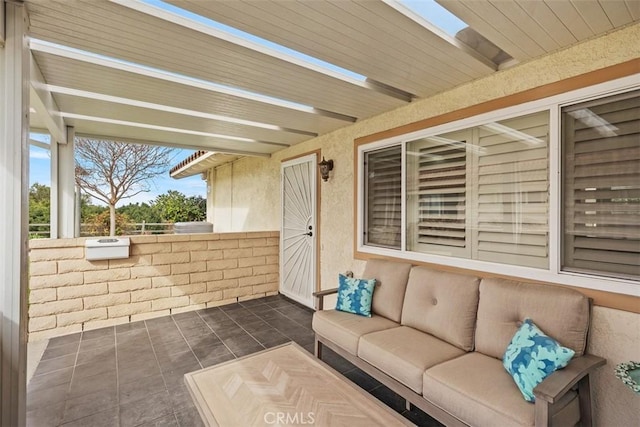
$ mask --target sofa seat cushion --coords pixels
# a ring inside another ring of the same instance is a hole
[[[392,321],[382,316],[372,315],[372,317],[366,317],[335,310],[322,310],[314,313],[312,323],[312,327],[315,332],[333,342],[346,350],[352,354],[357,355],[359,338],[364,334],[397,327],[398,323]]]
[[[534,426],[534,404],[524,400],[512,378],[505,370],[500,360],[476,352],[472,352],[433,367],[425,371],[423,377],[423,397],[439,407],[444,408],[450,413],[467,424],[480,427],[484,426],[488,427]],[[579,417],[576,392],[569,392],[557,403],[552,411],[552,425],[573,425]]]
[[[422,392],[423,374],[426,369],[450,359],[463,355],[464,351],[431,335],[406,326],[394,328],[363,335],[358,346],[358,356],[419,394]]]

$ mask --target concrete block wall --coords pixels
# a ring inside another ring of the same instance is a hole
[[[279,232],[258,232],[190,234],[182,235],[132,236],[129,259],[90,261],[85,260],[85,238],[69,239],[38,239],[30,241],[29,288],[29,340],[33,341],[71,333],[225,304],[277,294],[279,283]]]

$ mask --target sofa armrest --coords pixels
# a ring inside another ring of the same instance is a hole
[[[315,292],[312,294],[315,299],[316,303],[315,304],[316,310],[323,310],[323,305],[324,297],[327,295],[333,294],[338,292],[338,288],[331,288],[333,289],[328,289],[320,291]]]
[[[571,360],[568,366],[551,374],[533,390],[536,400],[540,399],[552,404],[554,403],[579,382],[583,378],[588,375],[597,368],[605,364],[607,360],[600,357],[587,354]]]

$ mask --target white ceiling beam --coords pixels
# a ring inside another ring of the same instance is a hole
[[[68,47],[31,38],[30,44],[31,50],[45,53],[123,71],[197,88],[279,107],[332,118],[351,123],[356,121],[355,117],[320,109],[305,105],[226,86],[207,81],[162,70],[91,53]]]
[[[209,146],[205,147],[198,145],[175,143],[169,143],[161,141],[134,139],[136,138],[125,138],[106,135],[82,133],[75,133],[76,137],[100,140],[124,142],[133,144],[152,145],[164,146],[168,147],[184,149],[202,150],[213,151],[220,153],[245,156],[250,157],[257,157],[270,158],[272,154],[266,153],[260,153],[249,151],[239,150],[235,150],[213,146]]]
[[[30,54],[30,67],[31,73],[30,96],[30,101],[31,105],[41,117],[48,130],[53,140],[61,144],[67,144],[66,130],[66,126],[63,119],[59,114],[60,110],[57,105],[50,90],[48,90],[46,82],[32,54]]]
[[[67,118],[71,119],[125,126],[169,132],[213,138],[222,139],[244,143],[261,144],[271,145],[286,148],[290,146],[289,144],[258,140],[249,138],[205,132],[188,129],[177,128],[130,121],[119,120],[101,117],[89,116],[71,113],[61,112],[61,116]]]
[[[397,11],[420,25],[439,37],[443,40],[459,49],[490,68],[494,71],[498,70],[498,65],[493,62],[477,51],[461,41],[451,36],[409,8],[399,0],[381,0],[386,4]]]
[[[181,108],[158,104],[126,98],[70,88],[52,85],[47,85],[48,90],[54,93],[58,93],[73,96],[131,106],[167,112],[218,121],[271,130],[291,133],[314,137],[318,136],[318,133],[297,129],[293,129],[270,124],[247,120]]]

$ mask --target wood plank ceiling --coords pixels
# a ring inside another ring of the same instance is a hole
[[[473,39],[451,37],[397,0],[231,1],[176,0],[156,1],[124,0],[27,0],[32,54],[61,115],[80,135],[166,145],[220,152],[232,159],[239,155],[267,156],[278,150],[431,95],[495,72],[501,66],[474,49]],[[640,20],[640,2],[635,0],[605,1],[451,0],[436,1],[468,24],[477,40],[492,44],[513,62],[531,59]],[[229,26],[275,44],[241,37],[218,24]],[[33,129],[44,125],[36,110],[31,121]],[[309,56],[333,65],[327,69]]]

